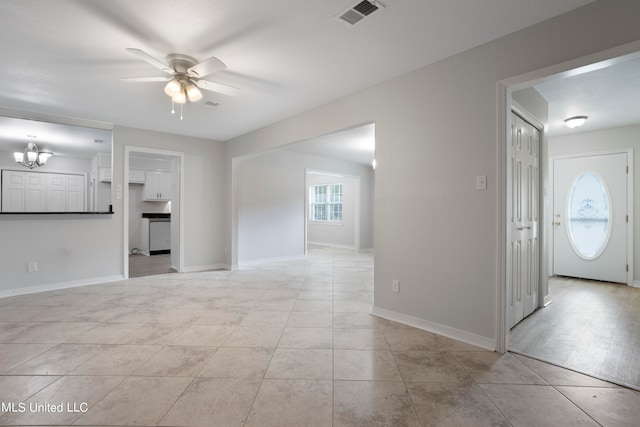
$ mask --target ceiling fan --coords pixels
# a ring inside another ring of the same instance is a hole
[[[200,62],[188,55],[173,53],[169,54],[165,57],[166,63],[155,58],[140,49],[132,48],[126,48],[129,52],[168,74],[169,76],[121,78],[124,82],[168,82],[163,90],[171,98],[173,103],[184,105],[187,101],[196,102],[203,97],[201,89],[231,96],[237,95],[238,89],[230,86],[201,79],[206,76],[225,69],[226,65],[215,56]],[[172,107],[172,113],[176,112]]]

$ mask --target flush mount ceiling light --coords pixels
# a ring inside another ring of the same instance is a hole
[[[128,51],[170,75],[166,77],[121,78],[121,80],[129,82],[168,82],[165,86],[164,91],[172,99],[172,114],[175,113],[174,104],[180,104],[181,108],[180,120],[183,120],[183,106],[187,101],[196,102],[202,99],[203,95],[200,89],[206,90],[230,96],[236,96],[239,89],[202,79],[203,77],[225,69],[226,65],[215,57],[199,62],[191,56],[180,54],[170,54],[166,56],[166,63],[156,59],[143,51],[138,49],[128,48]]]
[[[576,128],[581,126],[585,124],[585,123],[588,118],[588,116],[576,116],[565,119],[564,121],[567,127],[572,128]]]
[[[45,165],[47,161],[53,154],[49,152],[39,151],[35,143],[30,141],[27,146],[23,152],[14,152],[14,158],[17,163],[22,165],[31,169],[41,166]]]

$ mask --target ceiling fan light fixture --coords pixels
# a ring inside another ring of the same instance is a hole
[[[576,128],[581,126],[585,124],[585,123],[588,118],[588,116],[576,116],[565,119],[564,121],[567,127],[572,128]]]
[[[182,91],[182,85],[180,81],[175,78],[170,81],[167,84],[164,89],[165,93],[170,97],[173,98],[179,95]]]
[[[184,91],[180,91],[178,94],[172,97],[172,101],[178,104],[185,104],[187,100],[186,95]]]
[[[186,93],[188,98],[190,102],[196,102],[200,100],[203,96],[201,92],[197,86],[192,82],[191,82],[187,85],[186,89]]]

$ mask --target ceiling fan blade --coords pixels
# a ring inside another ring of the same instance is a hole
[[[216,57],[212,57],[193,66],[187,70],[188,74],[197,77],[203,77],[222,70],[226,68],[226,65]]]
[[[223,94],[229,96],[236,96],[240,90],[237,88],[218,83],[213,82],[205,80],[194,80],[197,86],[205,90]]]
[[[163,71],[170,74],[174,74],[174,70],[166,64],[159,60],[158,60],[145,52],[139,49],[133,48],[127,48],[127,51],[137,56],[150,64]]]
[[[164,82],[168,81],[172,79],[172,77],[133,77],[129,78],[120,78],[121,81],[128,82]]]

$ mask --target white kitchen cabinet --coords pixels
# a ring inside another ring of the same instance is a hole
[[[86,178],[82,175],[16,171],[8,170],[2,170],[2,212],[80,212],[85,211],[85,182]]]
[[[146,180],[146,176],[145,171],[141,170],[130,169],[129,172],[129,183],[132,184],[145,184]]]
[[[146,172],[146,176],[143,201],[171,201],[172,174],[163,172]]]
[[[112,172],[111,168],[101,167],[99,169],[99,181],[102,182],[109,182],[109,184],[112,180]]]

